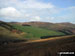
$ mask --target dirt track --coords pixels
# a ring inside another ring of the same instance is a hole
[[[38,40],[33,41],[29,42],[25,42],[12,44],[7,45],[3,46],[0,46],[0,56],[56,56],[60,55],[58,53],[61,51],[71,51],[69,52],[74,51],[75,51],[75,36],[64,36],[62,37],[58,37],[46,39]]]

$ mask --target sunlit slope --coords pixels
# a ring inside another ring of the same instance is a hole
[[[38,38],[38,39],[42,36],[48,36],[61,35],[66,35],[64,33],[56,31],[44,29],[36,27],[28,26],[15,25],[14,26],[15,28],[24,32],[28,33],[30,35],[26,37],[29,38],[35,38],[33,39]]]

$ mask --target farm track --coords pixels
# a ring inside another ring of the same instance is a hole
[[[58,54],[57,53],[61,51],[75,51],[75,36],[74,35],[72,36],[68,36],[58,37],[45,39],[37,40],[32,41],[28,42],[15,43],[13,44],[14,43],[2,46],[0,46],[0,56],[51,56],[49,55],[54,56],[58,56]]]

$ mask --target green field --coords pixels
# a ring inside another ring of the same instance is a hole
[[[28,34],[24,36],[26,37],[24,38],[35,39],[40,39],[41,36],[48,36],[61,35],[66,35],[64,33],[56,31],[44,29],[36,27],[28,26],[15,25],[13,25],[16,29],[26,33]]]

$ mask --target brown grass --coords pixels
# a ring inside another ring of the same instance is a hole
[[[58,53],[61,51],[75,51],[75,36],[74,35],[72,36],[67,36],[59,37],[44,39],[40,40],[36,40],[27,42],[18,43],[12,44],[14,43],[10,44],[4,46],[0,46],[0,56],[58,56]]]

